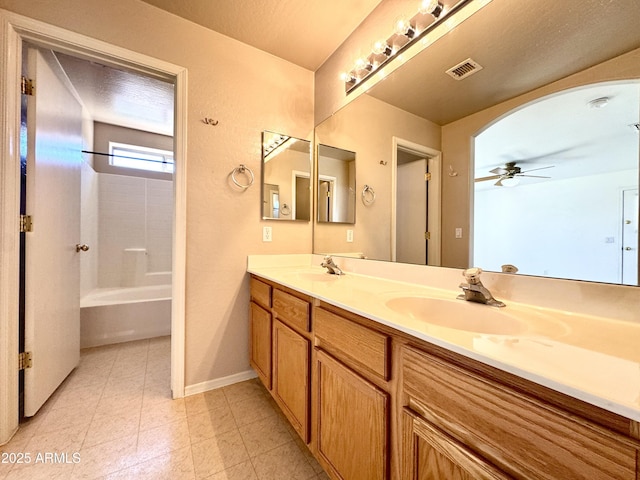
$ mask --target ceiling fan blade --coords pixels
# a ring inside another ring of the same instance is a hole
[[[491,180],[498,179],[502,177],[502,175],[495,175],[491,176],[478,178],[475,179],[475,182],[479,182]]]
[[[494,186],[498,186],[502,187],[503,186],[502,182],[503,178],[500,178],[494,185]]]
[[[526,173],[534,171],[546,169],[550,168],[554,168],[556,166],[551,165],[551,166],[542,167],[531,169],[524,171],[520,172],[522,173]]]
[[[493,173],[499,175],[503,175],[509,172],[508,171],[508,170],[502,167],[497,167],[488,171],[491,173]]]
[[[515,175],[521,177],[538,178],[543,178],[548,179],[553,177],[545,176],[530,175],[524,174],[517,174]]]

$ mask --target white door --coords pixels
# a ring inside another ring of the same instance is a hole
[[[638,189],[623,190],[623,220],[622,265],[622,283],[628,285],[638,285],[638,232],[639,210],[639,198]]]
[[[424,235],[427,231],[427,210],[428,206],[427,185],[425,174],[428,168],[428,164],[426,158],[397,165],[396,236],[396,262],[427,265],[427,241]]]
[[[30,48],[27,52],[28,76],[35,80],[35,95],[28,98],[27,117],[27,185],[26,212],[33,217],[33,231],[25,233],[25,350],[32,353],[32,367],[25,370],[24,401],[24,416],[33,416],[79,362],[79,277],[79,255],[75,246],[80,242],[80,176],[82,141],[82,108],[65,84],[65,77],[53,53]]]

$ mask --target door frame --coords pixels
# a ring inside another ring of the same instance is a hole
[[[441,170],[441,159],[442,155],[440,151],[394,136],[392,140],[391,169],[391,223],[390,227],[391,249],[390,253],[391,261],[396,261],[397,236],[396,232],[397,184],[398,149],[408,150],[424,156],[427,160],[431,179],[428,189],[428,229],[431,233],[431,237],[427,244],[428,248],[427,263],[431,266],[441,266]]]
[[[20,84],[23,41],[111,66],[122,67],[175,82],[175,106],[174,146],[175,150],[173,252],[171,346],[171,386],[173,398],[185,397],[185,295],[186,273],[186,218],[187,78],[186,68],[119,47],[70,31],[0,9],[0,52],[2,63],[6,67],[5,74],[0,79],[0,322],[0,383],[0,445],[8,442],[18,428],[18,333],[19,261],[20,248],[18,223],[19,219],[20,173]]]

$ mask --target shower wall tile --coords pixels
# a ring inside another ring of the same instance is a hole
[[[80,293],[81,297],[97,287],[98,283],[98,182],[98,175],[88,163],[83,162],[81,169],[81,234],[80,243],[87,244],[90,248],[87,252],[83,252],[80,258],[81,266],[80,270],[81,274],[81,279],[80,281],[81,289]]]
[[[124,249],[146,249],[146,273],[171,271],[171,265],[173,210],[173,182],[164,180],[156,180],[112,174],[99,173],[99,220],[98,224],[99,238],[99,263],[98,286],[102,288],[124,286],[130,286],[132,275],[126,268],[131,266],[125,256]]]

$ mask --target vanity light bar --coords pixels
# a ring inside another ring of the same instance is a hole
[[[471,0],[422,0],[417,14],[408,20],[401,17],[397,18],[394,23],[394,33],[386,40],[380,40],[374,43],[370,54],[365,58],[361,58],[356,61],[352,70],[342,73],[341,78],[345,85],[345,92],[349,93],[398,55],[403,51],[415,43],[445,19]]]

